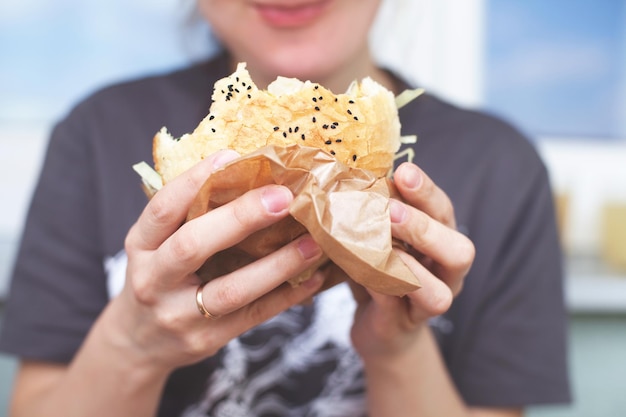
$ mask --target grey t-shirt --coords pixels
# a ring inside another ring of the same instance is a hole
[[[569,401],[566,355],[566,314],[563,301],[561,255],[556,230],[551,190],[547,173],[530,142],[506,123],[488,115],[457,108],[427,94],[400,110],[403,134],[420,138],[413,146],[417,162],[453,200],[459,229],[471,238],[478,252],[464,288],[448,313],[431,321],[449,371],[464,400],[473,405],[510,407]],[[151,161],[152,136],[164,125],[176,136],[191,131],[208,111],[213,81],[230,73],[227,56],[219,55],[212,60],[180,71],[119,84],[99,91],[76,106],[53,130],[39,182],[32,200],[15,268],[0,340],[0,349],[24,359],[69,363],[93,323],[119,285],[125,264],[124,236],[147,202],[131,165],[139,161]],[[347,288],[339,286],[318,297],[313,305],[296,307],[233,341],[213,358],[175,372],[166,387],[160,410],[160,416],[365,416],[362,367],[348,337],[354,306]]]

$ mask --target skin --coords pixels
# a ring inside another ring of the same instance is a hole
[[[367,34],[378,9],[379,0],[342,0],[325,1],[325,11],[318,19],[295,27],[276,27],[263,20],[254,5],[280,4],[285,6],[312,2],[312,0],[199,0],[198,4],[200,12],[211,25],[212,30],[232,54],[234,62],[244,61],[248,63],[248,68],[257,85],[264,87],[279,75],[314,80],[336,92],[343,92],[352,80],[380,73],[371,58],[367,43]]]
[[[313,295],[325,280],[342,273],[334,269],[319,270],[310,281],[294,289],[284,282],[313,265],[321,256],[321,249],[306,235],[252,264],[208,283],[202,292],[204,303],[219,320],[209,320],[199,314],[194,301],[199,279],[194,273],[206,258],[288,215],[288,207],[293,197],[287,188],[276,185],[259,188],[180,227],[193,199],[204,180],[217,167],[238,156],[232,150],[215,153],[164,187],[148,204],[128,233],[125,245],[129,260],[126,284],[121,294],[110,302],[93,327],[72,363],[65,365],[24,361],[17,375],[10,416],[154,416],[167,377],[175,369],[213,355],[237,335]],[[404,202],[390,200],[393,236],[408,243],[410,250],[400,254],[424,287],[401,298],[378,294],[352,283],[351,288],[358,305],[351,334],[354,347],[363,359],[367,379],[368,403],[370,416],[465,416],[494,417],[521,416],[521,410],[467,408],[452,383],[426,320],[447,310],[460,290],[475,255],[472,243],[456,230],[454,210],[449,198],[419,167],[406,163],[397,168],[393,179]],[[246,61],[253,78],[261,87],[280,74],[315,80],[339,92],[354,79],[368,75],[392,89],[393,81],[373,63],[367,44],[367,32],[378,7],[376,0],[337,0],[326,3],[324,13],[306,24],[276,27],[259,18],[253,2],[242,0],[200,0],[198,8],[233,55],[233,62]],[[273,0],[287,6],[301,0]],[[218,224],[222,234],[210,233]],[[258,275],[268,276],[269,280],[257,280]]]

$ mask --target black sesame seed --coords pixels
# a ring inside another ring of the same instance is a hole
[[[209,120],[213,120],[215,118],[214,115],[210,115],[209,118]]]
[[[298,133],[297,132],[299,131],[299,127],[297,125],[294,130],[294,132]]]
[[[312,101],[317,102],[317,98],[315,96],[314,98],[313,96]]]
[[[321,96],[320,95],[319,100],[323,100],[323,96]]]
[[[252,88],[252,86],[248,86],[247,89],[247,90],[251,90]]]
[[[225,94],[225,91],[223,90],[220,91],[222,92],[220,93]]]
[[[354,101],[353,100],[349,100],[350,105],[351,104],[354,104]]]
[[[238,93],[240,93],[240,91],[236,88],[233,90]]]
[[[315,110],[318,111],[320,111],[320,108],[317,106],[315,106]]]
[[[336,103],[338,100],[337,96],[334,100]]]
[[[314,89],[317,90],[319,87],[319,85],[315,85]]]
[[[214,133],[217,131],[213,128],[211,129],[213,133]]]
[[[290,126],[289,131],[290,134],[291,132],[292,134],[293,130]]]
[[[336,154],[334,150],[331,150],[330,153],[331,155],[335,155]]]
[[[347,112],[348,114],[352,115],[352,113],[350,109],[348,109]]]
[[[302,140],[305,140],[305,134],[302,134],[301,137]]]
[[[354,120],[357,121],[359,120],[357,116],[354,116]]]
[[[239,77],[236,77],[236,81],[239,82]]]
[[[331,123],[335,126],[338,126],[339,124],[339,123],[335,121],[336,122]]]
[[[242,82],[242,86],[245,87],[246,85],[246,83],[244,82]]]
[[[250,99],[251,99],[251,95],[249,94],[246,96]]]
[[[342,141],[342,139],[336,139],[335,142],[337,143],[341,143]]]
[[[322,129],[328,129],[329,127],[329,125],[328,124],[324,124],[322,127],[324,128]]]
[[[328,140],[326,141],[325,142],[326,145],[331,145],[332,143],[332,141],[330,140]]]
[[[232,92],[233,90],[233,85],[231,84],[227,86],[229,91]]]
[[[285,132],[283,132],[283,137],[286,138],[287,138],[287,133]]]
[[[312,122],[315,123],[316,123],[316,118],[314,115],[312,118]]]
[[[272,129],[275,131],[279,130],[279,128],[280,127],[276,126]]]
[[[336,129],[336,124],[335,126],[334,124],[329,127],[332,129]]]
[[[357,157],[357,156],[355,153],[352,157],[352,160],[355,161],[356,161]]]

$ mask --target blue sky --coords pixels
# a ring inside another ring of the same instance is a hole
[[[488,106],[516,122],[533,135],[568,136],[599,138],[626,137],[626,0],[489,0],[487,36],[486,97]]]

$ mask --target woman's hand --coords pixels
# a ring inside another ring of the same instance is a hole
[[[390,205],[393,236],[405,242],[408,248],[407,252],[397,250],[400,256],[421,282],[421,288],[403,297],[386,296],[366,289],[350,281],[353,292],[358,305],[352,332],[352,337],[355,348],[365,360],[400,355],[412,348],[429,318],[443,313],[448,310],[454,298],[461,290],[464,278],[473,262],[474,246],[468,238],[457,231],[453,207],[448,197],[426,174],[413,164],[404,163],[394,173],[394,182],[405,203],[392,199]]]
[[[193,220],[185,223],[187,212],[200,187],[215,169],[238,156],[235,152],[217,152],[167,185],[154,196],[127,235],[126,244],[128,263],[125,286],[119,296],[112,300],[97,320],[77,354],[69,365],[30,361],[23,362],[19,371],[12,402],[12,415],[97,416],[138,416],[155,415],[167,378],[175,368],[198,361],[215,353],[232,339],[294,304],[310,298],[322,284],[321,273],[295,289],[284,282],[312,266],[323,254],[310,237],[304,236],[273,253],[234,272],[211,281],[202,290],[203,303],[210,313],[220,317],[215,320],[203,317],[196,303],[196,291],[201,283],[195,272],[211,255],[236,243],[249,235],[287,216],[292,196],[289,190],[280,186],[269,186],[253,190],[225,205]]]
[[[293,197],[286,187],[272,185],[253,190],[233,201],[184,224],[187,212],[200,187],[213,170],[238,156],[235,152],[226,151],[216,153],[168,184],[154,196],[127,236],[126,247],[129,261],[125,288],[111,307],[120,321],[118,332],[120,343],[143,358],[145,364],[169,370],[194,362],[214,354],[233,338],[293,305],[311,296],[321,285],[320,273],[298,288],[291,288],[285,281],[305,270],[317,261],[323,252],[308,235],[302,237],[271,254],[227,275],[214,279],[204,286],[202,297],[205,308],[218,319],[212,320],[201,315],[196,304],[196,291],[201,283],[195,272],[210,256],[235,244],[254,232],[264,228],[288,215],[288,207]]]

